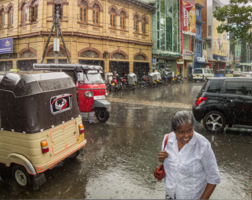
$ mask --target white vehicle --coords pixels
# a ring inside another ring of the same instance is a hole
[[[234,68],[233,76],[236,77],[240,77],[242,73],[240,68]]]
[[[196,68],[195,70],[194,68],[193,75],[193,81],[201,80],[204,81],[208,78],[210,77],[214,77],[214,75],[211,71],[210,69],[206,68]]]

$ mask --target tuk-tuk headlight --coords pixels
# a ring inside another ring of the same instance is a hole
[[[105,92],[105,96],[108,96],[109,95],[109,91],[107,89]]]
[[[93,92],[88,91],[84,93],[85,97],[93,97]]]

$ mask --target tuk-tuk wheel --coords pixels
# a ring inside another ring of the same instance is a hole
[[[14,165],[14,167],[12,169],[12,175],[14,179],[19,186],[23,188],[30,188],[32,185],[32,176],[29,174],[28,173],[24,167],[20,165]]]
[[[70,160],[75,160],[78,156],[80,153],[79,149],[78,151],[77,151],[68,157]]]
[[[109,113],[107,109],[105,108],[101,108],[97,109],[95,113],[96,113],[96,115],[97,119],[102,123],[105,123],[109,118]]]

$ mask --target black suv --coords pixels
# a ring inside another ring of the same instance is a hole
[[[241,128],[252,128],[252,78],[234,78],[232,77],[228,78],[222,77],[224,78],[211,78],[207,80],[198,94],[195,104],[192,109],[195,118],[199,123],[203,118],[203,123],[205,127],[208,131],[214,132],[218,132],[223,131],[226,126],[230,127]]]

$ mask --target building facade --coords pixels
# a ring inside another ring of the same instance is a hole
[[[176,61],[180,56],[180,0],[142,0],[154,5],[156,9],[152,16],[152,36],[153,40],[152,61],[152,66],[153,70],[157,68],[158,69],[167,69],[171,71],[176,72]]]
[[[195,0],[180,0],[180,5],[181,3],[180,10],[180,18],[181,36],[180,34],[181,40],[181,55],[182,55],[178,61],[177,59],[177,73],[179,76],[179,74],[186,78],[188,75],[192,73],[194,58],[194,48],[196,32],[196,27],[195,4]]]
[[[203,45],[205,45],[204,41],[202,38],[202,24],[204,24],[201,17],[201,9],[205,7],[202,5],[201,4],[201,0],[196,0],[196,28],[195,45],[195,53],[194,68],[202,68],[206,66],[206,60],[203,54]]]
[[[207,9],[202,9],[202,21],[206,23],[207,24],[202,26],[203,32],[203,37],[207,43],[207,62],[209,62],[209,68],[213,68],[213,70],[220,69],[225,69],[226,66],[229,49],[228,38],[228,34],[225,32],[221,34],[220,35],[217,31],[217,27],[223,23],[218,21],[213,16],[213,10],[214,12],[216,7],[221,7],[224,5],[221,1],[217,0],[211,0],[207,1]],[[205,0],[204,0],[202,0],[203,4],[203,7],[206,2]]]
[[[1,15],[0,34],[0,39],[5,38],[13,38],[13,53],[9,54],[0,54],[0,64],[1,70],[8,70],[11,68],[17,68],[23,70],[32,70],[32,63],[39,63],[41,59],[53,22],[53,16],[58,8],[60,12],[60,23],[67,49],[68,54],[72,63],[90,64],[101,65],[107,73],[111,69],[117,68],[118,73],[122,76],[127,73],[134,72],[138,74],[150,70],[151,59],[152,55],[152,14],[155,10],[154,7],[144,2],[127,0],[50,0],[46,1],[32,0],[14,0],[12,1],[0,0],[0,11]],[[53,43],[54,33],[46,51],[44,63],[54,63]],[[60,46],[59,63],[67,63],[67,57],[61,41]]]

